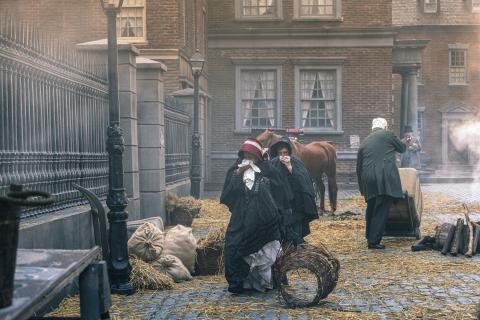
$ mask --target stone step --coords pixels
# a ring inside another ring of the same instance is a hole
[[[473,171],[462,171],[444,170],[438,170],[434,172],[430,175],[437,176],[471,176],[473,175]]]
[[[431,175],[429,176],[420,176],[420,182],[423,183],[469,183],[474,182],[474,180],[473,176],[443,176]]]
[[[467,171],[472,172],[473,170],[473,166],[471,165],[454,164],[450,164],[448,165],[440,165],[437,169],[437,170],[444,171]]]

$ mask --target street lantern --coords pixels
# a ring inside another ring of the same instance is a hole
[[[109,95],[109,126],[107,132],[107,149],[109,156],[109,189],[106,203],[109,209],[108,217],[109,223],[109,261],[107,261],[109,272],[112,293],[128,295],[134,293],[135,289],[130,282],[130,278],[131,266],[128,259],[127,234],[127,226],[128,214],[126,210],[128,202],[123,182],[123,159],[124,143],[123,132],[120,126],[119,91],[118,84],[118,55],[116,21],[117,14],[121,9],[124,0],[100,0],[105,13],[107,17],[108,33],[108,73]]]
[[[197,199],[200,197],[201,168],[200,163],[200,145],[199,122],[199,78],[202,72],[205,61],[203,57],[197,48],[196,51],[192,56],[190,60],[191,67],[194,79],[194,123],[192,139],[192,148],[191,171],[191,188],[190,195]]]
[[[200,75],[203,69],[204,64],[205,60],[203,56],[200,54],[199,49],[196,49],[196,51],[192,56],[190,60],[190,61],[192,72],[195,75]]]
[[[103,10],[110,10],[110,9],[118,11],[121,9],[124,0],[100,0],[102,5]]]

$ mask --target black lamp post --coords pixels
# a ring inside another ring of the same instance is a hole
[[[127,224],[128,214],[126,210],[128,201],[123,182],[123,159],[124,143],[123,132],[120,126],[119,95],[118,82],[118,69],[117,65],[118,55],[117,41],[116,18],[123,4],[123,0],[100,0],[104,11],[107,17],[108,29],[108,65],[109,99],[109,122],[107,144],[107,150],[109,154],[109,188],[107,200],[107,205],[110,210],[108,214],[109,226],[109,259],[108,263],[111,286],[112,293],[129,295],[134,293],[135,289],[130,282],[130,278],[131,266],[128,259],[127,234]]]
[[[191,172],[191,188],[190,195],[197,199],[200,197],[201,168],[200,163],[200,145],[199,122],[199,78],[202,72],[205,60],[197,48],[190,60],[191,67],[194,79],[194,107],[193,111],[194,115],[194,122],[192,140],[192,149]]]

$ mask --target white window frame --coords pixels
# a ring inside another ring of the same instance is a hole
[[[480,0],[471,0],[471,11],[474,13],[480,13]]]
[[[283,18],[283,1],[281,0],[273,0],[275,3],[276,11],[274,15],[270,16],[244,16],[243,13],[243,0],[235,0],[235,20],[239,20],[250,21],[252,20],[257,21],[267,20],[266,21],[278,20],[282,20]]]
[[[328,64],[304,64],[300,65],[295,65],[295,127],[298,129],[303,129],[305,133],[343,134],[343,130],[342,121],[343,117],[342,112],[343,109],[342,104],[342,80],[343,66],[339,64],[330,65]],[[321,71],[326,70],[330,71],[333,70],[336,72],[336,109],[335,128],[302,128],[302,117],[300,93],[300,75],[301,71]]]
[[[451,86],[460,85],[460,86],[469,84],[468,83],[468,45],[460,44],[452,44],[448,45],[449,50],[448,59],[448,64],[449,70],[448,74],[449,78],[449,85]],[[463,51],[464,57],[464,67],[465,73],[463,82],[454,82],[452,81],[451,64],[452,52],[454,51]]]
[[[118,33],[117,35],[118,39],[124,40],[130,42],[138,43],[139,42],[145,42],[146,40],[146,31],[147,33],[146,26],[146,0],[142,0],[143,2],[143,6],[139,5],[133,5],[135,6],[129,5],[128,6],[127,1],[124,1],[124,3],[120,12],[117,16],[117,27]],[[121,24],[121,11],[125,9],[128,10],[128,8],[140,8],[143,7],[142,14],[143,27],[143,32],[141,37],[122,37],[121,34],[122,25]]]
[[[426,13],[437,13],[438,11],[438,1],[440,0],[424,0],[423,3],[423,12]],[[428,5],[431,5],[432,8],[428,7]]]
[[[334,4],[334,11],[332,15],[316,16],[309,16],[301,15],[301,0],[294,0],[294,14],[293,19],[298,20],[312,20],[335,21],[341,21],[343,20],[342,15],[342,0],[333,0]]]
[[[271,65],[265,64],[260,65],[256,64],[241,64],[235,66],[235,132],[240,133],[247,133],[251,131],[251,128],[243,127],[242,102],[242,89],[241,72],[245,70],[270,70],[276,72],[276,97],[277,105],[275,117],[275,123],[274,127],[279,128],[281,127],[282,101],[281,87],[282,81],[282,67],[276,63]]]

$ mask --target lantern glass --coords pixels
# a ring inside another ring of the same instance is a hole
[[[122,7],[123,1],[124,0],[100,0],[102,5],[103,9],[119,9]]]
[[[190,60],[191,67],[194,74],[198,74],[202,72],[205,60],[201,54],[200,53],[198,49],[197,49],[195,53],[192,56]]]

